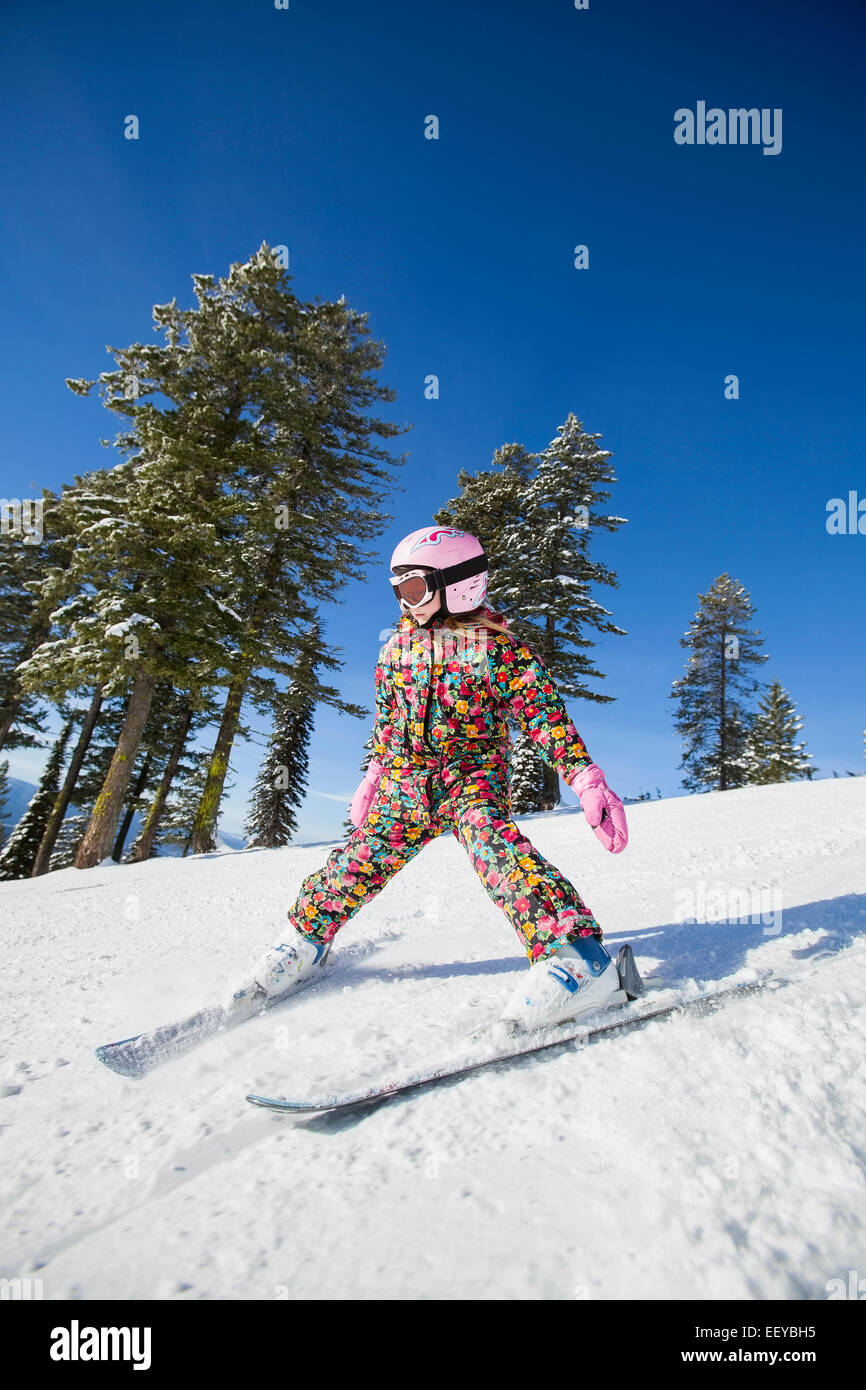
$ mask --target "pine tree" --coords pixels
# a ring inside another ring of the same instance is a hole
[[[143,814],[143,822],[138,836],[127,857],[128,862],[140,862],[156,855],[156,840],[166,809],[175,777],[186,777],[191,769],[184,762],[184,752],[188,741],[209,719],[213,708],[210,704],[199,710],[194,710],[188,699],[173,697],[173,712],[166,720],[163,732],[161,752],[163,756],[161,776]]]
[[[763,785],[812,777],[814,769],[808,766],[812,756],[805,752],[805,741],[797,741],[797,735],[802,726],[793,702],[778,680],[774,680],[758,704],[758,711],[751,724],[749,756],[749,783]]]
[[[93,694],[88,709],[83,715],[81,729],[63,782],[46,825],[32,871],[33,876],[40,876],[50,868],[55,848],[88,752],[102,705],[103,691],[100,685]],[[66,844],[70,840],[67,833]],[[79,836],[77,844],[83,836]]]
[[[102,787],[113,757],[119,733],[122,727],[125,713],[125,701],[123,696],[112,696],[101,701],[99,713],[90,737],[73,787],[70,792],[66,808],[74,807],[76,813],[90,813]]]
[[[690,791],[723,790],[747,785],[750,765],[749,738],[753,716],[751,702],[760,684],[751,671],[769,658],[759,650],[763,645],[763,637],[749,626],[755,611],[742,584],[724,574],[715,580],[707,594],[699,594],[700,606],[679,645],[690,651],[683,678],[675,679],[670,697],[679,703],[674,723],[683,741],[683,756],[680,766],[686,771],[681,784]]]
[[[67,573],[60,582],[62,602],[53,610],[58,636],[42,645],[20,669],[22,682],[50,698],[58,692],[79,695],[103,684],[106,696],[119,695],[125,700],[123,721],[114,752],[76,860],[77,867],[89,867],[109,854],[157,684],[161,679],[197,694],[200,682],[212,679],[225,660],[226,623],[212,615],[200,596],[210,581],[209,565],[219,566],[222,556],[216,516],[229,505],[225,497],[213,504],[203,462],[174,480],[164,458],[154,464],[144,450],[134,459],[79,485],[103,512],[98,522],[81,529]]]
[[[308,747],[313,728],[315,705],[315,693],[319,686],[316,672],[322,657],[322,625],[317,621],[312,623],[305,639],[292,677],[286,690],[277,697],[274,704],[274,725],[268,753],[253,791],[250,811],[245,829],[250,845],[256,847],[275,847],[288,843],[297,828],[296,812],[305,798],[309,763]],[[253,690],[262,698],[256,683]]]
[[[78,847],[86,829],[90,816],[82,813],[74,813],[65,817],[55,839],[47,870],[51,872],[72,866]]]
[[[491,593],[508,618],[516,637],[527,643],[547,665],[564,697],[610,703],[615,697],[593,690],[588,682],[605,678],[593,665],[588,652],[594,644],[587,630],[624,635],[606,608],[590,595],[593,585],[618,586],[617,574],[590,555],[593,533],[617,530],[626,519],[608,513],[602,505],[611,497],[607,485],[616,481],[608,452],[597,445],[601,436],[587,434],[579,419],[571,412],[548,447],[535,456],[516,443],[503,447],[494,454],[494,471],[471,477],[461,472],[462,495],[435,513],[437,523],[456,525],[480,536],[489,560]],[[540,809],[551,809],[560,803],[559,775],[544,762]]]
[[[75,863],[82,868],[96,863],[110,850],[157,682],[166,679],[196,703],[205,691],[224,685],[227,696],[196,823],[196,851],[211,845],[227,765],[248,687],[262,669],[276,678],[289,674],[300,643],[297,628],[317,615],[309,600],[329,600],[349,578],[362,578],[360,541],[379,533],[386,519],[377,504],[394,459],[371,438],[393,438],[402,428],[366,416],[372,401],[395,398],[370,375],[383,361],[380,345],[370,340],[366,319],[344,303],[301,305],[265,243],[248,263],[232,266],[228,277],[193,276],[197,308],[182,312],[175,301],[154,308],[154,319],[166,342],[112,349],[118,366],[99,377],[105,405],[128,421],[116,445],[130,456],[95,485],[105,516],[79,532],[66,599],[56,608],[58,636],[27,663],[33,687],[43,694],[52,681],[70,694],[104,681],[107,693],[126,692],[126,713],[118,744]],[[316,697],[361,717],[328,686]],[[96,382],[69,379],[70,389],[86,396]]]
[[[28,648],[32,641],[34,598],[27,585],[40,577],[39,563],[41,547],[34,547],[7,533],[0,531],[0,629],[3,633],[3,641],[0,645],[0,732],[6,731],[0,742],[8,748],[39,746],[36,735],[44,732],[44,718],[40,716],[34,696],[23,697],[18,686],[16,669],[21,660],[30,654]]]
[[[314,708],[305,698],[298,704],[296,694],[291,686],[284,700],[276,711],[273,731],[267,755],[263,762],[252,792],[250,808],[245,828],[249,847],[272,848],[288,844],[297,829],[296,811],[303,801],[306,791],[309,762],[308,747],[314,724]]]
[[[193,750],[189,757],[191,770],[178,784],[167,804],[155,842],[156,849],[163,845],[181,845],[184,858],[192,847],[194,825],[211,762],[211,754],[206,750]],[[223,795],[227,795],[233,785],[227,778],[223,787]]]
[[[49,634],[51,602],[41,595],[45,579],[67,565],[71,547],[67,532],[68,519],[64,505],[51,491],[42,490],[41,539],[37,527],[27,536],[4,530],[0,531],[0,629],[3,639],[0,649],[0,745],[9,748],[42,746],[38,736],[45,732],[44,716],[33,693],[23,690],[18,673],[19,664],[28,659]]]
[[[544,763],[531,736],[521,731],[513,744],[511,751],[509,778],[513,815],[533,813],[542,809],[545,792]]]
[[[74,727],[74,720],[68,717],[53,746],[36,792],[0,854],[0,880],[22,879],[30,876],[46,824],[59,789],[61,772],[68,742]]]
[[[32,872],[34,877],[71,862],[68,856],[70,845],[77,850],[91,817],[92,811],[111,764],[126,710],[122,697],[103,701],[101,691],[97,691],[86,712],[80,709],[75,712],[76,721],[83,721],[83,726],[73,751],[65,777],[46,826]]]
[[[373,437],[391,438],[401,429],[366,415],[374,400],[394,400],[394,392],[375,383],[368,373],[383,364],[383,346],[369,339],[367,316],[351,311],[341,299],[338,303],[306,305],[295,316],[286,350],[293,362],[287,378],[283,367],[262,374],[259,353],[232,357],[235,373],[248,369],[248,386],[259,421],[267,424],[267,445],[259,437],[246,471],[244,560],[246,581],[232,601],[243,622],[230,686],[196,823],[193,848],[197,853],[212,846],[216,819],[215,806],[235,734],[241,706],[257,668],[264,665],[276,675],[290,676],[296,664],[297,626],[316,620],[316,611],[307,600],[332,600],[349,578],[364,578],[361,563],[375,556],[359,549],[359,542],[381,532],[384,518],[378,507],[388,468],[397,461],[373,442]],[[257,314],[286,322],[285,289],[266,246],[242,271],[243,282],[212,287],[217,302],[229,290],[232,306],[245,299],[257,301]],[[360,718],[365,711],[340,701],[336,691],[322,685],[315,694],[314,703],[329,703]],[[333,668],[338,664],[321,651],[319,661]]]

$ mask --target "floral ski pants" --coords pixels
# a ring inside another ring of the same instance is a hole
[[[321,941],[330,941],[338,930],[430,841],[449,829],[463,846],[488,895],[507,916],[531,962],[543,957],[575,937],[594,935],[601,941],[603,932],[571,883],[530,842],[512,819],[504,764],[466,770],[443,769],[425,777],[413,769],[385,771],[365,820],[342,845],[332,851],[323,867],[306,878],[288,915],[291,925]]]

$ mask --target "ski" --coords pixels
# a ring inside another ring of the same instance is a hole
[[[95,1049],[97,1058],[109,1069],[126,1078],[139,1079],[156,1067],[187,1054],[216,1034],[233,1029],[242,1023],[292,999],[322,978],[333,967],[330,959],[313,977],[295,988],[287,995],[279,996],[244,1010],[237,1009],[230,1011],[219,1005],[208,1006],[185,1018],[130,1037],[106,1044]],[[626,986],[637,992],[652,985],[652,980],[643,982],[637,973],[630,947],[622,947],[617,958],[617,967]]]
[[[233,1020],[223,1007],[211,1005],[181,1020],[95,1048],[97,1058],[112,1071],[127,1078],[139,1078],[158,1065],[185,1054],[218,1032],[233,1026],[242,1019]]]
[[[788,984],[787,980],[770,973],[755,980],[681,997],[667,1004],[654,1006],[645,1000],[627,1004],[628,1016],[597,1022],[604,1014],[586,1015],[583,1019],[519,1039],[487,1056],[472,1058],[471,1052],[437,1068],[342,1095],[335,1094],[302,1100],[248,1094],[245,1099],[254,1106],[289,1115],[338,1114],[366,1108],[389,1099],[448,1081],[460,1079],[487,1068],[506,1065],[528,1056],[569,1046],[585,1047],[617,1033],[634,1030],[651,1022],[678,1014],[711,1012],[729,1001],[752,995],[771,986]]]
[[[290,1001],[318,981],[318,977],[297,986],[288,994],[271,999],[247,1011],[230,1011],[220,1005],[208,1006],[185,1018],[124,1039],[100,1046],[95,1050],[97,1058],[109,1069],[127,1078],[138,1079],[156,1067],[187,1054],[216,1034],[233,1029],[242,1023]]]

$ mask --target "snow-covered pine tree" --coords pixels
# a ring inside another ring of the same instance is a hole
[[[288,844],[297,828],[297,811],[305,797],[309,764],[308,747],[314,724],[314,708],[306,698],[299,699],[291,684],[284,698],[275,711],[273,730],[267,753],[252,791],[248,817],[244,828],[249,847],[272,848]]]
[[[802,722],[790,697],[776,677],[758,703],[758,709],[750,728],[748,780],[750,784],[764,785],[801,779],[811,779],[814,769],[810,767],[811,755],[805,752],[805,742],[797,739]]]
[[[51,872],[72,866],[79,845],[89,821],[89,814],[74,813],[65,817],[56,838],[46,871]]]
[[[3,633],[3,641],[0,645],[0,734],[5,734],[0,743],[7,748],[39,746],[36,735],[45,732],[44,717],[40,715],[35,696],[23,696],[18,686],[16,669],[20,661],[30,654],[28,648],[32,642],[34,597],[25,585],[40,576],[38,547],[27,545],[11,534],[0,532],[0,629]]]
[[[240,554],[245,576],[230,602],[242,621],[229,689],[195,828],[193,851],[207,850],[213,843],[218,801],[243,702],[260,668],[289,677],[296,663],[298,628],[318,616],[308,600],[332,601],[350,578],[364,578],[362,564],[376,556],[359,548],[362,540],[379,534],[386,519],[380,509],[382,492],[396,460],[373,439],[395,437],[403,428],[368,416],[373,401],[394,399],[393,390],[379,386],[371,374],[383,364],[384,348],[368,336],[367,316],[350,309],[344,301],[299,305],[266,244],[245,266],[233,266],[227,281],[207,281],[208,307],[225,321],[226,353],[245,403],[254,420],[245,455],[243,498],[238,501],[246,521]],[[344,703],[333,688],[320,686],[311,697],[362,718],[364,710]],[[321,661],[333,669],[342,664],[322,653]],[[261,369],[265,342],[267,370]]]
[[[0,880],[22,879],[30,876],[48,818],[59,790],[61,771],[75,720],[67,718],[52,748],[38,786],[22,817],[10,835],[0,855]]]
[[[531,736],[521,731],[511,747],[509,778],[513,815],[532,813],[541,810],[544,796],[544,763]]]
[[[0,650],[0,745],[9,748],[42,746],[38,736],[46,731],[36,695],[21,688],[17,669],[49,635],[51,604],[41,597],[41,588],[47,574],[67,564],[71,547],[64,532],[65,520],[64,509],[53,492],[43,489],[41,501],[42,511],[41,540],[35,531],[29,537],[4,528],[0,533],[0,631],[4,635]]]
[[[176,781],[175,788],[167,803],[155,841],[155,848],[165,845],[180,845],[185,857],[192,847],[193,827],[211,762],[211,755],[208,750],[197,749],[190,752],[188,759],[190,770],[186,776]],[[233,784],[227,777],[222,787],[224,797],[232,788]]]
[[[537,456],[529,453],[521,444],[513,443],[495,449],[490,469],[473,474],[461,468],[457,480],[460,492],[433,515],[437,524],[458,526],[478,536],[484,547],[488,562],[489,601],[499,610],[510,616],[520,591],[510,564],[508,548],[513,530],[521,525],[524,515],[524,501],[537,466]]]
[[[34,877],[69,862],[68,853],[70,845],[79,846],[113,758],[119,734],[125,718],[125,702],[122,696],[103,701],[95,696],[88,710],[76,712],[78,721],[84,716],[85,724],[95,721],[88,737],[83,729],[72,755],[67,773],[44,834],[33,870]],[[127,810],[130,821],[137,804],[130,806],[128,797]],[[63,812],[58,823],[57,816],[61,807]],[[98,717],[93,719],[96,708]],[[62,842],[61,851],[56,848]]]
[[[764,644],[759,630],[749,627],[755,611],[742,584],[725,573],[716,579],[706,594],[699,594],[700,606],[679,645],[690,652],[683,677],[674,680],[670,697],[679,703],[673,720],[682,740],[682,785],[690,791],[723,790],[747,785],[749,778],[748,738],[753,717],[751,702],[761,684],[751,672],[770,658],[759,650]]]
[[[538,461],[521,445],[513,442],[494,451],[491,469],[473,475],[463,468],[458,475],[459,495],[433,515],[438,524],[457,526],[478,536],[484,547],[488,562],[488,603],[507,615],[512,626],[515,622],[514,603],[521,591],[511,570],[508,547],[513,530],[523,519],[523,501]],[[544,802],[545,775],[543,759],[537,755],[531,738],[524,736],[516,721],[510,720],[513,740],[508,753],[510,794],[515,815],[539,810]]]
[[[68,571],[43,589],[54,592],[55,638],[43,643],[18,670],[22,683],[48,698],[83,694],[102,684],[106,696],[125,695],[125,714],[115,751],[76,859],[76,867],[89,867],[109,854],[156,685],[160,679],[196,694],[223,666],[233,623],[205,596],[212,596],[215,579],[230,563],[230,501],[224,486],[227,478],[193,441],[185,448],[182,411],[172,420],[178,439],[157,439],[153,420],[163,418],[138,398],[158,388],[146,382],[145,367],[159,347],[142,348],[142,359],[121,352],[122,371],[101,376],[111,408],[135,417],[134,430],[117,441],[124,451],[139,443],[140,453],[109,471],[76,479],[75,499],[82,513],[88,510],[92,519],[79,528]],[[139,395],[128,396],[129,375],[139,372]]]
[[[32,871],[32,876],[39,876],[49,870],[60,833],[90,746],[96,724],[102,707],[103,691],[100,685],[93,693],[88,707],[81,720],[81,728],[61,787],[47,822]],[[76,839],[76,848],[83,835],[83,829]],[[70,837],[68,832],[63,843],[68,845]]]
[[[470,477],[461,473],[463,492],[434,515],[437,523],[461,526],[479,536],[490,558],[491,593],[508,616],[511,629],[546,663],[564,697],[609,703],[616,697],[593,690],[588,682],[605,678],[593,665],[588,652],[594,644],[586,630],[624,635],[605,608],[589,593],[593,585],[618,586],[617,574],[590,554],[593,532],[617,530],[626,519],[608,513],[602,505],[610,498],[609,484],[616,481],[608,451],[598,447],[599,434],[587,434],[580,420],[571,412],[551,442],[540,454],[532,455],[519,445],[509,445],[494,454],[493,465],[502,471]],[[543,762],[539,809],[551,809],[561,802],[558,772]]]
[[[112,759],[125,714],[125,698],[121,695],[107,698],[101,702],[100,712],[91,735],[66,807],[74,807],[77,813],[90,812],[102,786]],[[80,720],[82,711],[78,709],[77,714]]]
[[[366,417],[371,402],[396,398],[370,375],[382,362],[381,346],[368,338],[367,318],[344,303],[301,305],[270,248],[265,243],[247,263],[233,265],[226,279],[194,275],[197,308],[182,312],[175,301],[154,308],[155,323],[167,341],[113,350],[118,368],[99,377],[105,405],[129,422],[116,446],[132,456],[105,476],[115,493],[97,526],[85,528],[76,550],[76,572],[68,601],[59,608],[55,680],[75,692],[104,680],[107,693],[128,690],[126,716],[112,762],[76,859],[78,868],[98,863],[111,847],[157,680],[165,679],[194,696],[221,683],[229,688],[196,823],[196,850],[212,845],[222,787],[248,684],[261,670],[288,675],[299,644],[295,625],[316,615],[306,598],[330,601],[347,579],[362,577],[360,542],[383,529],[379,500],[394,460],[372,437],[393,438],[403,427]],[[339,692],[323,686],[315,697],[361,717],[363,711],[340,700]],[[96,382],[68,379],[69,388],[86,396]],[[35,653],[32,680],[50,680]],[[152,397],[168,400],[163,410]]]
[[[273,707],[274,721],[269,748],[253,790],[245,831],[250,847],[277,847],[288,843],[297,828],[297,810],[305,798],[309,763],[308,747],[314,724],[315,692],[318,686],[317,669],[321,659],[322,641],[321,623],[314,621],[303,643],[294,672],[286,689],[278,695]]]
[[[110,694],[118,692],[125,701],[129,689],[106,680],[103,670],[88,687],[86,672],[98,649],[93,630],[88,628],[93,585],[88,574],[86,555],[95,544],[98,551],[101,537],[113,517],[122,526],[123,496],[127,481],[121,469],[111,471],[91,471],[64,488],[47,513],[57,537],[53,540],[55,562],[47,567],[38,587],[41,606],[53,624],[53,635],[46,630],[41,643],[18,669],[21,686],[56,701],[71,695],[84,696],[89,701],[86,711],[79,711],[80,732],[34,864],[34,877],[48,870],[58,834],[75,797],[78,808],[95,802],[100,786],[90,793],[79,788],[79,778],[92,779],[94,765],[99,765],[103,782],[111,761],[89,757],[96,727],[101,715],[101,742],[110,728],[115,744],[122,725],[107,711],[118,708]]]

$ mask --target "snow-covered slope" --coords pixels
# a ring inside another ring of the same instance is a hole
[[[631,805],[631,844],[622,856],[607,856],[576,811],[524,819],[529,837],[578,885],[604,927],[609,948],[631,940],[641,966],[694,986],[772,966],[796,981],[773,995],[744,999],[707,1020],[684,1016],[578,1052],[557,1053],[387,1104],[359,1118],[294,1122],[255,1111],[243,1099],[246,1090],[303,1095],[396,1072],[443,1056],[478,1020],[494,1015],[526,964],[511,928],[487,897],[451,836],[435,841],[342,930],[331,975],[290,1004],[137,1081],[124,1081],[98,1064],[93,1047],[179,1016],[221,995],[263,948],[281,937],[285,911],[305,874],[324,862],[326,845],[57,872],[39,880],[0,885],[3,985],[0,1135],[5,1192],[0,1275],[40,1277],[51,1298],[825,1298],[827,1280],[866,1269],[864,1123],[866,1104],[866,778],[778,786]],[[736,916],[741,896],[756,921],[683,922],[685,915]]]

